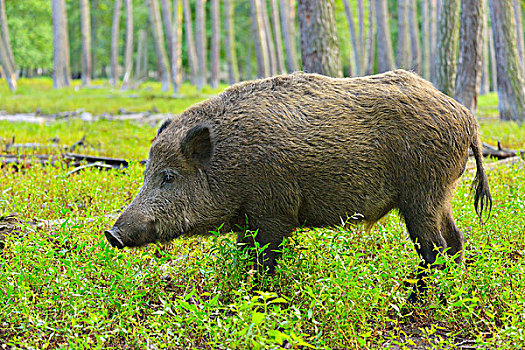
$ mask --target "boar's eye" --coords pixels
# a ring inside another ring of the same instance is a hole
[[[172,170],[167,170],[164,172],[163,183],[163,184],[170,183],[172,183],[175,179],[175,178],[178,174],[176,171]]]

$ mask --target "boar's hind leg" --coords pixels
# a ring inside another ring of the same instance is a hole
[[[429,274],[429,268],[434,268],[437,266],[432,266],[436,260],[438,254],[442,253],[447,246],[447,243],[440,233],[441,229],[441,210],[433,208],[438,208],[441,206],[429,207],[425,208],[417,205],[427,204],[429,199],[413,199],[408,206],[399,209],[404,218],[410,237],[415,244],[416,250],[422,260],[418,268],[417,280],[414,291],[409,298],[410,303],[418,300],[418,296],[427,290],[427,278]]]
[[[238,236],[238,241],[248,245],[250,247],[255,247],[255,241],[260,249],[266,247],[264,251],[254,251],[254,260],[257,264],[257,269],[260,274],[265,272],[272,273],[275,271],[276,261],[280,256],[280,246],[284,238],[290,235],[297,225],[292,218],[270,218],[266,217],[259,219],[254,219],[250,216],[249,221],[249,228],[253,231],[257,231],[255,237],[241,233],[242,236]]]
[[[441,225],[441,233],[447,244],[447,248],[446,253],[451,256],[455,256],[455,263],[461,263],[463,256],[463,250],[464,238],[463,234],[456,225],[452,216],[452,212],[450,204],[448,204],[443,211]]]

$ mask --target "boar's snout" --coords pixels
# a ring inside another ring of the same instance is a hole
[[[121,249],[125,247],[134,247],[143,246],[157,241],[159,237],[153,219],[136,210],[132,207],[129,207],[117,220],[110,230],[105,231],[106,238],[111,245],[112,246]]]
[[[118,235],[111,230],[106,230],[105,233],[106,238],[110,244],[110,245],[119,249],[125,248],[124,247],[124,245]]]

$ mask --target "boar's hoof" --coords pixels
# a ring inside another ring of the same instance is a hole
[[[111,245],[112,246],[117,248],[120,249],[124,248],[124,244],[122,242],[113,232],[109,231],[105,231],[105,235],[107,239]]]

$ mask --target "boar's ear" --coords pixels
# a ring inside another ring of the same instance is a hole
[[[157,137],[169,126],[172,121],[172,119],[166,119],[159,128],[157,132],[156,138]]]
[[[208,163],[211,158],[213,151],[213,147],[211,137],[211,131],[209,126],[205,125],[197,125],[188,131],[181,142],[181,149],[184,156],[189,162],[191,164],[198,168],[204,168]]]

